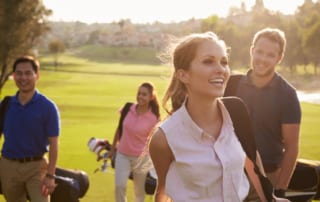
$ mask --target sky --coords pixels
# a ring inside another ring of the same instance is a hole
[[[129,19],[134,23],[151,23],[157,21],[165,23],[174,22],[178,22],[194,18],[198,19],[205,18],[212,15],[217,15],[221,17],[227,16],[230,6],[240,7],[242,1],[245,2],[249,11],[254,4],[256,0],[42,0],[45,6],[53,11],[53,15],[48,19],[55,21],[79,21],[87,23],[99,23],[106,22],[104,23],[116,22],[122,19]],[[264,0],[264,6],[270,10],[282,12],[284,14],[293,14],[298,6],[303,4],[304,0],[292,0],[288,1],[276,0]]]

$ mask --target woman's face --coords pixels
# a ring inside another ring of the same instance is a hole
[[[204,41],[199,45],[195,56],[190,65],[189,71],[181,70],[178,74],[181,81],[187,86],[188,96],[194,95],[210,99],[223,96],[225,87],[230,75],[230,69],[228,65],[228,58],[226,48],[220,44],[213,41]]]
[[[140,105],[148,105],[152,98],[152,94],[150,92],[147,87],[141,86],[140,86],[138,90],[136,100],[137,98],[137,103]]]

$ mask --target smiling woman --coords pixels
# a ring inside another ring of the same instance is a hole
[[[128,177],[132,174],[135,189],[134,190],[135,202],[143,202],[145,199],[145,183],[147,174],[149,169],[145,169],[151,164],[147,161],[142,161],[139,157],[144,151],[145,146],[149,136],[149,134],[160,119],[159,105],[157,99],[155,88],[151,82],[144,82],[138,87],[138,91],[136,95],[136,99],[137,103],[126,103],[124,107],[121,110],[121,114],[118,126],[115,133],[112,145],[107,157],[113,159],[115,155],[115,202],[122,202],[127,201],[126,194]]]

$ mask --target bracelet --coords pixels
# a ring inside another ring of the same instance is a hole
[[[55,176],[48,173],[46,173],[46,177],[50,179],[55,179]]]

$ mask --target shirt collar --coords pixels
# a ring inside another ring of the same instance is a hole
[[[201,128],[193,121],[186,108],[186,105],[187,99],[186,99],[183,104],[178,110],[177,112],[181,114],[183,125],[189,132],[187,132],[193,136],[193,137],[199,141],[201,141],[205,139],[213,139],[209,137],[202,128]],[[224,134],[228,133],[230,132],[227,126],[232,126],[232,122],[228,112],[227,111],[227,110],[220,99],[218,99],[218,105],[222,112],[223,123],[222,126],[220,134],[218,138],[218,139],[223,138]]]
[[[39,98],[40,94],[38,90],[36,89],[34,94],[31,99],[28,103],[37,102],[35,101]],[[19,91],[18,90],[16,94],[14,95],[16,96],[11,97],[13,98],[12,101],[18,103],[19,103],[18,97]]]

